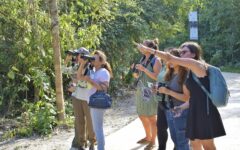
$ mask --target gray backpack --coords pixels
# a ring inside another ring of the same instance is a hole
[[[227,105],[230,94],[230,93],[227,86],[226,82],[219,68],[218,68],[214,66],[209,65],[207,71],[208,72],[208,76],[210,84],[210,91],[209,93],[199,80],[194,73],[192,73],[193,77],[193,78],[202,89],[207,95],[211,100],[216,107],[220,107],[225,106]]]

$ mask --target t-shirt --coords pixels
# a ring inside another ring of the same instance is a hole
[[[110,82],[110,75],[109,71],[104,68],[102,68],[96,71],[95,72],[93,75],[93,80],[98,83],[105,82]],[[95,93],[97,89],[94,87],[93,86],[89,92],[89,96],[90,96]],[[89,102],[89,99],[88,100]]]
[[[87,81],[83,81],[79,80],[77,86],[76,85],[76,90],[72,93],[72,97],[73,96],[78,99],[80,100],[84,100],[88,102],[89,100],[90,95],[89,95],[92,88],[92,85],[91,84],[86,82]],[[94,73],[94,72],[92,69],[90,72],[90,78],[93,79]]]
[[[179,78],[179,75],[177,74],[173,74],[173,76],[171,80],[167,83],[167,87],[173,91],[179,93],[183,93],[183,89],[181,84],[180,86],[178,82]],[[171,98],[173,101],[174,106],[178,106],[184,103],[184,102],[179,100],[174,97],[168,97]]]

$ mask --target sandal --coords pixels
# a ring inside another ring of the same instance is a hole
[[[146,144],[150,142],[151,141],[146,140],[146,138],[144,138],[140,140],[136,143],[141,144]]]
[[[150,142],[144,149],[145,150],[153,150],[156,146],[154,143]]]

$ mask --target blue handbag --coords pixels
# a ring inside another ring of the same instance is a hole
[[[109,94],[103,90],[99,90],[101,91],[96,91],[95,93],[90,96],[89,102],[88,106],[92,108],[107,109],[111,107],[112,101],[112,100]],[[100,85],[102,88],[101,84]]]

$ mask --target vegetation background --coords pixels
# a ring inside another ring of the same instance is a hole
[[[104,51],[108,57],[113,69],[114,77],[111,83],[111,94],[119,97],[120,89],[125,88],[129,88],[132,78],[129,69],[130,64],[137,62],[140,56],[132,41],[141,42],[145,39],[153,39],[158,38],[160,42],[160,50],[169,47],[177,47],[182,43],[189,40],[189,30],[188,13],[191,11],[198,11],[199,43],[203,46],[205,60],[214,65],[221,67],[225,70],[233,72],[240,72],[240,4],[240,0],[144,0],[58,0],[58,10],[61,54],[63,59],[66,57],[64,51],[81,47],[85,47],[91,50],[99,49]],[[42,135],[49,135],[57,125],[65,124],[72,125],[73,115],[71,103],[66,91],[66,86],[69,81],[69,76],[63,75],[65,104],[64,102],[66,115],[64,123],[58,121],[57,116],[55,86],[54,57],[54,52],[51,43],[52,39],[51,32],[51,19],[48,1],[44,0],[0,0],[0,113],[1,119],[0,124],[0,128],[5,131],[1,139],[17,136],[29,136],[35,133]],[[8,120],[14,120],[14,125],[7,129],[4,126]]]

